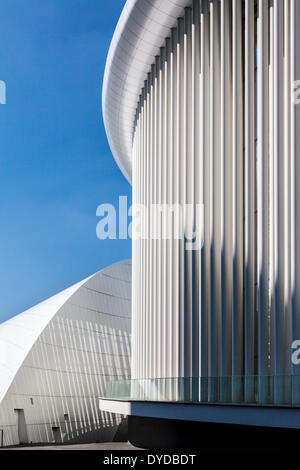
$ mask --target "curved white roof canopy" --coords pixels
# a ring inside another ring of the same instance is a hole
[[[101,275],[109,276],[111,272],[118,274],[130,261],[121,261],[110,266],[57,294],[43,302],[16,316],[5,322],[0,325],[0,403],[1,403],[20,368],[33,347],[42,333],[51,321],[61,310],[65,305],[82,287],[91,285],[89,283],[100,279]]]
[[[192,4],[192,0],[127,0],[114,34],[109,51],[105,71],[103,87],[103,110],[104,122],[110,146],[115,159],[126,178],[131,181],[132,138],[134,122],[137,104],[142,88],[156,56],[163,45],[166,37],[170,36],[170,29],[176,26],[178,18],[184,15],[184,8]]]

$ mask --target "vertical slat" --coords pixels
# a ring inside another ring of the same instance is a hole
[[[140,268],[139,249],[139,245],[135,237],[133,221],[131,226],[132,230],[132,271],[134,274],[132,284],[132,297],[134,300],[132,307],[132,328],[131,332],[132,336],[132,361],[131,365],[132,369],[131,373],[131,377],[138,377],[138,339],[139,335],[138,324],[138,318],[136,314],[139,308],[139,272]],[[134,160],[135,164],[135,176],[136,185],[132,195],[132,200],[133,206],[138,203],[139,191],[139,164],[138,160],[139,156],[140,136],[140,113],[139,115],[140,102],[138,102],[137,111],[138,115],[136,135],[137,133],[135,156]],[[130,215],[133,215],[132,211]]]
[[[142,90],[141,111],[141,126],[140,159],[140,177],[141,181],[140,198],[140,204],[143,204],[143,195],[144,179],[143,166],[144,144],[144,111],[143,94]],[[144,299],[144,293],[143,284],[144,276],[143,269],[141,269],[140,290],[141,294],[140,305],[140,311],[139,332],[140,336],[139,343],[139,355],[143,354],[142,345],[143,347],[143,321]],[[144,255],[143,246],[143,241],[141,237],[140,244],[140,251],[141,263],[143,267],[143,253]],[[143,371],[142,369],[143,365],[140,360],[139,371],[139,376],[143,377]],[[142,235],[143,222],[142,215],[141,218],[141,233]]]
[[[209,101],[210,72],[209,63],[210,35],[209,28],[209,20],[210,22],[208,1],[204,0],[201,4],[201,29],[200,90],[200,148],[199,152],[200,164],[200,203],[203,204],[204,215],[203,226],[201,230],[203,234],[203,246],[200,251],[201,258],[200,287],[200,355],[199,361],[200,365],[199,374],[201,378],[201,399],[205,401],[208,399],[208,392],[206,380],[208,376],[208,337],[209,333],[208,328],[209,298],[209,280],[210,276],[209,263],[210,259],[209,252],[209,245],[210,229],[209,225],[210,215],[210,203],[209,199],[210,193],[209,180],[210,182],[209,133],[210,116]]]
[[[139,98],[138,113],[139,111],[138,131],[137,154],[136,158],[137,168],[137,176],[138,182],[136,194],[137,195],[136,202],[138,205],[140,201],[140,161],[141,139],[141,95]],[[137,311],[140,311],[141,287],[140,283],[141,275],[141,262],[140,264],[141,256],[141,252],[140,241],[134,239],[134,241],[137,251],[138,274],[136,291],[137,301]],[[134,321],[136,324],[136,336],[135,340],[136,344],[136,350],[137,358],[139,357],[140,347],[139,341],[140,335],[140,316],[134,314]],[[132,376],[138,378],[140,373],[139,369],[140,361],[136,358],[136,367],[132,373]],[[135,237],[134,227],[133,228],[133,237]],[[134,225],[134,220],[132,224]],[[133,292],[134,294],[134,287]]]
[[[171,32],[170,53],[170,66],[169,70],[170,74],[169,107],[169,124],[170,128],[169,137],[169,148],[168,163],[169,169],[168,173],[169,179],[169,192],[168,197],[170,205],[176,204],[177,195],[175,186],[176,182],[177,153],[175,132],[176,130],[176,69],[176,30],[174,27]],[[172,225],[169,229],[172,236],[169,242],[169,302],[169,319],[170,323],[169,332],[170,337],[169,344],[169,358],[170,376],[178,377],[177,369],[176,356],[178,325],[178,317],[177,286],[175,280],[176,273],[178,269],[178,264],[175,235],[175,231]]]
[[[268,399],[268,391],[267,382],[265,378],[269,371],[268,366],[268,354],[269,332],[268,326],[269,306],[269,296],[268,292],[269,286],[269,266],[268,245],[269,233],[268,226],[269,208],[268,183],[269,185],[268,170],[269,161],[268,154],[269,150],[268,127],[268,68],[269,64],[268,29],[269,25],[268,16],[268,1],[264,0],[259,0],[258,35],[257,55],[258,61],[258,98],[257,121],[258,134],[257,153],[257,265],[258,287],[258,354],[259,394],[259,400],[266,403]]]
[[[149,359],[151,335],[149,335],[150,327],[150,307],[149,303],[150,299],[150,292],[149,288],[150,276],[150,272],[149,268],[150,264],[150,257],[149,246],[150,242],[149,231],[149,212],[150,186],[149,182],[150,172],[150,75],[148,72],[147,80],[145,83],[145,97],[147,106],[146,119],[146,151],[145,158],[146,160],[145,173],[145,236],[146,264],[148,267],[145,274],[145,300],[146,304],[145,313],[145,326],[146,330],[145,339],[145,354]],[[150,363],[147,359],[145,366],[145,376],[149,378],[150,368]]]
[[[155,66],[152,64],[149,81],[150,91],[150,142],[149,165],[149,182],[148,180],[149,188],[148,226],[149,244],[149,338],[149,370],[148,377],[153,377],[153,356],[154,352],[153,317],[153,312],[154,308],[153,303],[154,277],[153,273],[154,265],[153,248],[154,246],[152,232],[152,228],[151,207],[153,203],[153,177],[154,155],[154,106],[154,82]]]
[[[159,128],[160,124],[159,107],[159,98],[160,94],[159,89],[160,65],[160,60],[157,55],[155,62],[155,148],[153,158],[154,156],[154,204],[158,204],[158,189],[159,181],[158,174],[160,166],[159,151]],[[160,322],[158,305],[159,299],[159,268],[160,270],[159,262],[156,260],[154,273],[155,277],[154,306],[153,316],[154,314],[154,328],[153,333],[155,336],[155,343],[153,377],[157,377],[159,372],[157,365],[161,359],[158,354],[159,348],[159,338],[158,334],[159,322]],[[154,259],[158,260],[158,241],[155,237],[154,242]],[[153,218],[153,228],[154,234],[156,234],[157,228],[157,221],[154,213]]]
[[[135,379],[138,375],[137,373],[138,353],[137,343],[138,339],[138,331],[137,324],[138,318],[136,314],[138,310],[138,303],[139,291],[138,286],[139,260],[138,243],[133,239],[132,246],[132,310],[131,333],[132,337],[131,342],[131,352],[132,356],[131,363],[131,377]],[[132,159],[133,170],[132,174],[133,176],[132,199],[133,205],[138,203],[138,198],[139,181],[138,168],[139,144],[139,116],[137,114],[136,121],[137,119],[136,126],[133,147],[133,161]],[[137,113],[138,114],[139,109],[139,104],[138,102]]]
[[[284,140],[283,135],[284,127],[282,121],[284,115],[283,100],[283,0],[274,0],[274,135],[273,133],[274,141],[274,291],[275,335],[275,370],[274,397],[275,403],[284,403],[284,399],[285,389],[282,377],[285,372],[285,315],[284,300],[285,268],[284,259],[285,254],[284,227],[284,156],[283,152],[284,148]]]
[[[163,105],[162,109],[163,131],[163,142],[161,168],[162,177],[161,175],[162,187],[160,204],[165,205],[167,201],[167,169],[168,147],[168,89],[169,85],[168,80],[168,67],[169,39],[166,39],[165,46],[162,52],[163,74],[163,78],[164,82],[163,87]],[[167,290],[168,285],[167,280],[168,273],[167,272],[167,242],[165,238],[166,226],[166,219],[162,216],[162,230],[161,251],[162,255],[161,260],[162,284],[161,301],[161,307],[162,337],[162,377],[167,377],[167,343],[168,327],[167,320],[168,316],[167,309],[167,299],[168,295]]]
[[[196,235],[192,253],[192,281],[193,295],[192,318],[192,371],[193,383],[192,400],[199,400],[199,395],[198,380],[200,371],[199,364],[199,357],[200,343],[201,339],[199,334],[200,306],[200,250],[198,236],[200,222],[198,209],[200,204],[200,185],[201,187],[200,176],[199,128],[200,122],[200,83],[199,79],[200,71],[200,9],[199,0],[193,0],[192,30],[192,93],[191,97],[192,117],[192,158],[190,170],[192,185],[191,201],[193,205],[193,213],[194,221],[193,230]]]
[[[230,402],[231,398],[231,383],[226,379],[231,376],[232,370],[232,64],[231,10],[232,2],[229,0],[221,0],[221,283],[220,287],[221,295],[221,332],[220,336],[221,344],[220,358],[221,394],[220,399],[226,402]]]
[[[276,237],[275,231],[276,215],[276,190],[277,192],[275,173],[275,162],[274,147],[275,143],[274,132],[276,132],[275,121],[275,70],[275,33],[274,10],[274,2],[269,2],[269,93],[268,97],[269,111],[268,119],[269,131],[269,292],[270,312],[268,316],[269,338],[269,365],[268,363],[270,378],[268,401],[272,402],[274,398],[274,377],[276,366],[276,313],[275,290],[275,269],[276,257],[275,253]]]
[[[244,374],[244,348],[243,325],[243,291],[244,287],[243,280],[244,245],[243,241],[244,235],[244,187],[243,174],[244,170],[243,139],[243,85],[242,62],[242,0],[233,0],[233,35],[232,39],[233,51],[233,76],[232,87],[234,91],[233,96],[233,175],[232,185],[233,217],[232,235],[233,243],[232,252],[233,274],[232,279],[233,283],[232,288],[232,369],[233,380],[232,397],[234,402],[240,402],[243,398],[243,394],[241,378]]]
[[[142,166],[142,175],[143,181],[142,202],[144,208],[146,205],[147,181],[146,173],[147,155],[147,94],[145,86],[143,89],[143,143]],[[147,287],[146,282],[146,276],[147,274],[145,269],[143,269],[143,276],[142,274],[143,284],[142,290],[143,296],[142,319],[142,354],[144,359],[142,365],[142,377],[146,377],[146,365],[145,348],[147,331],[146,322],[147,315],[146,312],[147,307],[146,298],[146,291]],[[145,236],[146,216],[145,211],[143,211],[142,220],[143,227],[142,234],[142,251],[143,249],[142,258],[143,266],[145,266],[146,260],[146,243]]]
[[[284,268],[285,276],[284,297],[285,325],[286,335],[285,339],[286,343],[285,354],[286,374],[291,375],[292,368],[291,357],[292,334],[291,327],[291,306],[290,283],[290,271],[291,255],[290,251],[291,245],[291,229],[290,225],[291,221],[291,203],[290,199],[291,177],[291,159],[290,136],[291,122],[290,118],[291,96],[291,77],[290,55],[291,50],[290,45],[290,1],[286,0],[284,2],[284,233],[285,255]],[[289,393],[289,401],[291,398],[291,393]]]
[[[269,9],[269,278],[270,314],[268,318],[269,322],[270,336],[270,343],[269,348],[270,358],[269,362],[270,370],[270,375],[274,376],[276,352],[276,334],[275,329],[276,323],[275,318],[274,271],[274,244],[275,238],[274,221],[274,197],[276,193],[274,183],[274,130],[274,48],[274,2],[270,2]]]
[[[173,102],[171,112],[173,128],[172,131],[172,148],[173,158],[170,153],[170,160],[172,157],[173,173],[171,176],[172,180],[171,186],[172,190],[170,195],[175,205],[179,205],[179,160],[178,137],[177,133],[178,127],[178,107],[177,84],[177,37],[178,33],[177,28],[173,28],[172,33],[172,90]],[[172,257],[173,269],[172,276],[173,294],[172,298],[173,320],[173,331],[172,354],[172,373],[174,377],[179,377],[179,361],[178,342],[180,327],[179,285],[179,279],[178,275],[179,271],[179,240],[175,237],[173,241]],[[179,222],[177,219],[174,224],[174,229]]]
[[[210,286],[209,345],[209,366],[210,384],[209,397],[212,402],[218,400],[218,389],[219,359],[220,329],[220,321],[219,317],[220,307],[220,218],[220,115],[220,13],[219,2],[215,1],[210,3]]]
[[[183,206],[185,199],[184,170],[184,164],[183,160],[184,152],[183,125],[183,81],[184,45],[184,21],[180,18],[178,21],[177,31],[178,29],[177,42],[177,130],[176,128],[177,136],[178,168],[178,183],[179,203]],[[185,309],[184,272],[184,240],[183,231],[184,225],[182,222],[181,234],[180,232],[181,237],[178,244],[179,252],[179,270],[178,274],[179,294],[179,326],[178,347],[179,377],[184,376],[184,321]]]
[[[143,277],[142,268],[142,240],[140,239],[138,240],[140,263],[141,265],[139,281],[139,310],[140,314],[138,316],[138,350],[139,358],[142,352],[141,349],[142,324],[142,304],[143,300],[142,281],[142,275]],[[139,188],[138,203],[141,204],[142,200],[142,157],[143,135],[143,131],[142,108],[142,96],[140,96],[140,125],[139,154],[138,158],[139,166]],[[142,376],[141,366],[143,366],[139,360],[137,374],[138,372],[138,378]]]
[[[164,110],[164,96],[165,92],[164,83],[165,78],[164,73],[165,67],[165,63],[164,59],[165,55],[165,49],[163,46],[160,50],[160,80],[159,103],[160,124],[159,133],[159,149],[158,172],[159,176],[158,199],[159,204],[161,204],[163,200],[164,168],[164,146],[165,132],[164,125],[165,127]],[[159,220],[160,236],[159,241],[158,260],[160,265],[159,268],[159,300],[158,298],[159,305],[158,309],[159,317],[158,327],[159,347],[159,362],[157,365],[158,373],[158,377],[163,377],[164,363],[164,333],[165,325],[163,299],[164,292],[163,290],[164,286],[163,263],[163,253],[164,253],[162,237],[162,225],[161,220]]]
[[[245,397],[246,402],[253,402],[255,395],[255,386],[253,377],[257,372],[255,355],[256,357],[256,288],[255,290],[256,277],[255,248],[256,250],[255,235],[255,176],[256,164],[255,157],[256,155],[255,148],[255,61],[254,0],[246,0],[245,3],[245,188],[244,192],[245,196],[245,299],[244,303],[245,317]]]
[[[141,144],[140,163],[141,187],[140,203],[143,204],[143,199],[144,177],[144,170],[143,166],[144,160],[144,101],[143,90],[142,93],[142,98],[141,121]],[[140,325],[140,349],[139,353],[143,355],[143,346],[144,342],[143,333],[144,311],[144,271],[142,268],[141,273],[141,290]],[[143,267],[144,259],[144,243],[142,237],[143,223],[144,223],[142,215],[141,216],[141,262]],[[143,364],[141,361],[140,366],[140,371],[139,373],[142,378],[143,374]]]
[[[164,175],[164,196],[163,203],[169,206],[170,203],[169,198],[169,188],[170,184],[169,180],[170,166],[170,137],[171,133],[170,128],[170,84],[171,86],[170,77],[170,48],[171,46],[169,37],[167,38],[165,48],[165,111],[164,109],[165,117],[165,142],[164,146],[165,150]],[[172,328],[171,324],[170,305],[170,295],[171,297],[170,283],[171,277],[169,256],[170,234],[170,222],[168,216],[165,219],[165,233],[166,239],[164,242],[164,265],[165,287],[164,292],[165,300],[164,298],[165,318],[165,340],[164,338],[165,346],[165,377],[170,377],[170,368],[171,358],[169,353],[170,347],[170,332]]]
[[[193,163],[192,140],[192,124],[191,113],[192,109],[191,102],[192,96],[191,91],[192,87],[191,70],[192,65],[191,42],[191,35],[192,13],[191,8],[186,8],[184,19],[184,58],[183,81],[184,111],[183,114],[184,150],[183,158],[184,164],[184,168],[182,176],[184,180],[184,224],[185,234],[191,234],[193,225],[193,216],[187,205],[193,203],[193,180],[192,173]],[[193,338],[192,328],[193,314],[193,299],[192,252],[187,250],[184,246],[184,259],[185,257],[184,268],[185,309],[184,322],[184,377],[192,377],[192,360]]]
[[[300,235],[300,197],[299,192],[300,170],[300,135],[299,131],[300,127],[300,104],[296,104],[294,95],[291,107],[291,286],[292,308],[292,337],[293,341],[300,339],[300,249],[299,245]],[[300,5],[298,0],[291,0],[291,26],[290,30],[291,34],[291,85],[300,80],[300,59],[299,55],[300,33]],[[293,404],[300,404],[300,366],[293,363]]]
[[[139,358],[142,352],[141,349],[142,343],[141,339],[142,331],[143,293],[142,286],[143,288],[142,280],[143,280],[142,257],[143,254],[142,249],[142,238],[139,241],[139,253],[141,266],[139,282],[139,290],[140,294],[139,303],[139,310],[140,314],[138,320],[138,330],[139,338],[138,342],[139,344],[138,348]],[[142,166],[143,144],[143,110],[142,95],[141,93],[140,102],[140,131],[139,154],[139,179],[140,183],[139,188],[139,199],[138,203],[142,205],[142,185],[143,181]],[[142,377],[142,363],[143,362],[139,361],[138,366],[138,377]],[[142,228],[142,219],[140,222]]]

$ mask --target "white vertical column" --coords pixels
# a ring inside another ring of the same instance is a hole
[[[256,252],[255,217],[255,182],[256,160],[255,137],[256,133],[255,124],[255,39],[254,0],[246,0],[245,3],[245,174],[245,187],[244,191],[245,197],[245,275],[245,299],[244,303],[245,317],[245,343],[244,347],[245,355],[245,400],[248,402],[253,402],[255,395],[254,376],[257,372],[256,363],[256,290],[255,286],[256,280],[256,267],[255,256]]]
[[[275,377],[274,388],[274,397],[275,403],[283,403],[285,390],[282,378],[285,372],[285,313],[284,302],[285,266],[284,259],[285,253],[284,230],[284,163],[284,140],[283,136],[284,126],[282,120],[284,116],[283,99],[283,2],[278,0],[274,0],[274,130],[273,134],[274,142],[274,228],[274,301],[275,327],[275,347],[274,370]]]
[[[154,308],[153,303],[154,275],[153,276],[154,263],[153,250],[152,227],[151,206],[153,203],[153,177],[154,155],[154,109],[154,80],[155,68],[153,64],[151,67],[151,72],[149,76],[150,111],[150,122],[149,126],[150,140],[149,163],[149,178],[148,185],[149,183],[148,214],[148,223],[149,245],[149,317],[149,333],[150,337],[149,346],[149,369],[148,376],[149,378],[153,376],[153,363],[154,343],[153,312]]]
[[[184,18],[184,57],[183,80],[183,95],[184,99],[183,120],[183,126],[184,152],[183,156],[184,170],[182,177],[184,181],[185,190],[184,195],[184,204],[193,204],[193,164],[192,137],[192,108],[191,104],[192,98],[192,53],[191,29],[192,21],[192,12],[190,8],[186,8]],[[184,256],[185,260],[184,271],[185,306],[184,323],[184,377],[192,377],[193,338],[192,328],[193,320],[193,266],[192,251],[187,251],[184,246]],[[184,212],[184,226],[185,234],[190,234],[194,225],[193,214],[185,205],[183,212]]]
[[[172,171],[170,189],[170,198],[177,206],[179,203],[179,180],[180,176],[179,169],[179,155],[177,129],[178,131],[178,108],[177,85],[177,28],[173,28],[171,38],[171,84],[172,106],[170,110],[172,122],[172,132],[170,148],[170,160],[172,160]],[[170,352],[172,357],[172,377],[179,377],[179,353],[178,349],[179,343],[178,341],[180,328],[179,319],[180,321],[179,296],[179,240],[175,237],[172,243],[172,253],[170,253],[172,273],[172,286],[173,291],[171,309],[171,313],[173,317],[172,339],[172,347]],[[176,224],[173,229],[176,233]]]
[[[169,134],[168,176],[169,182],[168,200],[170,204],[176,204],[177,197],[176,184],[177,152],[175,132],[176,130],[176,70],[176,30],[174,27],[171,32],[170,49],[170,60],[169,71],[170,75],[169,100],[169,125],[170,129]],[[175,281],[178,268],[178,255],[176,247],[175,232],[173,225],[169,229],[172,236],[169,242],[169,264],[168,268],[169,272],[169,320],[170,324],[169,331],[170,338],[169,345],[169,376],[174,377],[178,377],[176,358],[178,327],[178,295],[177,284]]]
[[[291,84],[293,88],[293,93],[291,105],[291,285],[292,307],[292,337],[293,341],[300,339],[300,251],[299,243],[300,235],[300,196],[299,192],[300,170],[300,106],[295,100],[299,95],[299,89],[296,97],[295,93],[296,89],[294,87],[295,82],[300,80],[300,58],[299,54],[300,34],[300,5],[298,0],[290,0],[291,13],[290,17],[291,23],[290,31],[291,35]],[[292,371],[293,373],[293,403],[300,404],[300,366],[293,365]]]
[[[266,402],[268,398],[268,388],[264,377],[269,373],[268,362],[268,354],[269,332],[268,326],[269,306],[269,266],[268,245],[269,233],[268,229],[269,205],[268,187],[269,183],[268,172],[268,155],[269,151],[268,126],[268,83],[269,49],[268,44],[269,40],[268,33],[268,0],[259,0],[258,35],[257,53],[258,65],[258,98],[257,121],[258,134],[257,153],[257,265],[258,287],[258,353],[259,397],[259,401]]]
[[[208,0],[203,0],[201,6],[201,47],[200,70],[200,146],[199,154],[200,162],[200,201],[204,206],[204,227],[202,227],[204,244],[200,252],[200,343],[199,374],[201,378],[201,400],[206,401],[208,398],[208,392],[206,379],[208,376],[208,338],[209,334],[208,325],[209,304],[210,254],[209,247],[210,237],[210,157],[209,139],[210,111],[209,93],[210,79],[210,64],[209,60],[210,42],[209,21],[210,23]]]
[[[164,293],[163,290],[163,284],[164,280],[162,268],[163,247],[162,236],[162,225],[161,220],[158,221],[159,227],[158,256],[158,280],[159,284],[158,293],[158,332],[157,330],[158,338],[158,355],[159,357],[157,365],[157,377],[163,377],[164,362],[164,346],[163,342],[164,338],[164,329],[165,325],[164,321],[163,298]],[[163,199],[163,191],[164,147],[164,140],[165,136],[164,129],[164,100],[165,90],[164,86],[165,80],[164,72],[165,62],[164,64],[165,47],[160,47],[160,59],[159,82],[159,120],[160,124],[159,129],[159,142],[158,165],[158,203],[161,204]]]
[[[159,177],[158,177],[160,169],[159,146],[159,129],[160,123],[159,108],[159,98],[160,94],[159,90],[160,84],[159,80],[160,74],[160,60],[158,55],[155,60],[155,70],[154,91],[155,89],[154,98],[154,112],[155,116],[154,127],[154,139],[155,143],[153,156],[154,160],[153,178],[154,180],[154,193],[153,191],[154,204],[158,204],[158,195]],[[154,258],[155,262],[154,265],[155,289],[153,294],[154,300],[154,309],[152,313],[154,316],[154,321],[153,334],[155,335],[154,342],[154,356],[152,377],[158,377],[158,373],[157,364],[161,359],[158,353],[159,351],[159,338],[158,331],[160,319],[159,314],[159,297],[158,293],[160,288],[159,281],[159,271],[160,267],[158,261],[158,256],[159,250],[158,245],[159,241],[155,239],[154,242]],[[157,229],[157,221],[154,214],[153,219],[153,230],[156,235]]]
[[[138,307],[139,288],[138,284],[140,263],[139,262],[139,253],[137,241],[133,240],[132,245],[132,310],[131,333],[131,378],[137,378],[138,350],[138,315],[137,317]],[[138,172],[139,142],[139,116],[138,114],[139,106],[138,102],[136,121],[136,126],[134,138],[132,160],[132,198],[133,204],[137,204],[138,200],[139,177]]]
[[[233,8],[232,12],[233,30],[232,40],[233,52],[233,79],[232,83],[233,93],[233,145],[232,152],[233,158],[232,189],[233,193],[232,198],[233,215],[232,234],[233,245],[232,250],[233,273],[232,280],[232,368],[233,381],[232,396],[233,402],[239,402],[243,400],[243,394],[241,376],[244,376],[244,340],[243,317],[243,287],[244,237],[244,182],[243,178],[244,164],[243,133],[243,84],[242,61],[242,0],[233,0]]]
[[[146,306],[144,314],[145,316],[145,357],[149,359],[145,361],[145,377],[149,377],[150,369],[150,363],[149,358],[151,335],[149,334],[150,330],[150,264],[150,257],[149,246],[150,242],[149,233],[149,210],[150,188],[150,143],[151,145],[150,138],[150,74],[148,73],[145,85],[146,117],[146,143],[145,166],[145,237],[146,235],[145,244],[145,260],[147,268],[145,271],[145,291],[144,293]]]
[[[139,359],[138,361],[139,353],[139,317],[136,312],[140,311],[140,270],[141,266],[140,261],[140,245],[139,240],[133,240],[133,271],[134,269],[134,264],[136,261],[136,284],[132,286],[132,294],[136,299],[136,311],[132,311],[132,335],[135,334],[135,336],[132,340],[132,351],[135,350],[135,358],[132,364],[132,378],[137,378],[139,375]],[[140,123],[140,99],[138,105],[138,114],[137,137],[138,135],[136,154],[135,158],[136,166],[136,179],[137,183],[135,191],[133,193],[133,202],[139,203],[140,193],[140,186],[139,182],[140,178],[140,163],[139,161],[141,140]]]
[[[179,18],[177,28],[177,92],[176,90],[177,98],[177,130],[176,128],[177,138],[178,166],[178,194],[179,202],[182,206],[185,202],[184,165],[184,149],[183,126],[183,112],[184,108],[183,93],[183,76],[184,54],[184,20]],[[179,298],[179,326],[178,347],[179,377],[184,375],[184,334],[185,298],[184,281],[185,277],[184,246],[185,241],[184,238],[183,233],[180,233],[181,237],[178,244],[179,254],[179,267],[178,276]],[[182,220],[181,232],[183,232],[184,225]]]
[[[290,197],[291,183],[291,136],[290,132],[291,128],[291,115],[290,111],[291,107],[291,64],[290,59],[291,55],[290,40],[290,1],[285,0],[284,5],[284,249],[285,253],[284,268],[285,277],[284,294],[285,336],[285,355],[284,359],[286,368],[285,373],[290,376],[292,371],[291,352],[292,337],[291,322],[291,296],[290,289],[291,241],[291,201]],[[286,398],[291,402],[291,383],[284,385],[289,387],[289,394]]]
[[[202,184],[200,176],[200,160],[201,158],[199,149],[200,137],[199,131],[200,119],[200,18],[200,4],[199,0],[193,0],[193,7],[191,40],[192,54],[192,93],[191,97],[192,119],[192,159],[190,163],[190,170],[192,182],[192,187],[191,202],[193,205],[193,216],[194,220],[193,229],[194,233],[198,233],[199,221],[200,223],[198,210],[201,198]],[[192,367],[193,387],[192,396],[193,400],[199,400],[199,389],[198,385],[200,372],[199,355],[201,338],[199,334],[200,320],[200,258],[201,254],[200,247],[195,246],[191,254],[192,258],[192,275],[193,295],[192,318],[191,332],[192,336]]]
[[[143,99],[142,105],[143,107],[142,115],[143,113],[143,145],[141,157],[142,165],[142,179],[143,183],[142,188],[142,203],[145,208],[146,202],[147,182],[146,178],[147,150],[147,110],[146,91],[145,86],[142,93]],[[146,298],[145,292],[147,287],[146,284],[146,270],[143,268],[142,271],[142,308],[141,312],[142,318],[141,327],[142,325],[141,337],[142,341],[141,346],[141,353],[144,358],[142,362],[142,378],[146,377],[146,356],[145,352],[146,338],[146,311],[147,307]],[[143,210],[142,221],[142,259],[143,267],[146,266],[146,245],[145,234],[146,218],[146,214]]]
[[[209,336],[209,370],[210,380],[209,399],[216,402],[218,398],[218,385],[219,365],[220,323],[220,273],[221,269],[220,256],[220,236],[221,230],[220,217],[221,219],[220,206],[221,201],[220,192],[220,118],[220,11],[219,2],[214,0],[210,4],[210,291]]]
[[[138,344],[139,342],[138,350],[139,358],[142,353],[142,316],[143,300],[142,281],[143,277],[142,254],[142,239],[138,240],[139,252],[140,269],[139,286],[139,294],[138,327]],[[142,113],[143,109],[142,100],[142,94],[140,97],[140,122],[139,126],[140,130],[139,149],[139,154],[138,158],[139,164],[138,168],[139,172],[139,190],[138,203],[141,204],[142,202],[142,167],[143,145],[143,122]],[[142,361],[139,360],[138,367],[138,377],[142,377]]]
[[[140,270],[139,285],[139,299],[138,322],[138,353],[140,359],[142,352],[142,323],[143,315],[142,317],[143,307],[143,295],[142,284],[143,276],[142,253],[142,239],[138,240],[139,250]],[[142,202],[142,187],[143,177],[142,170],[143,148],[143,114],[142,94],[140,97],[140,130],[139,153],[138,159],[139,163],[139,196],[138,200],[140,205]],[[138,377],[142,377],[142,362],[143,361],[139,360],[138,367]],[[141,222],[142,225],[142,219]]]
[[[274,80],[275,76],[274,71],[275,44],[274,39],[274,2],[271,2],[269,6],[269,286],[270,308],[270,313],[268,317],[270,333],[269,353],[270,355],[270,374],[272,377],[272,394],[273,392],[273,387],[275,366],[276,350],[276,331],[275,298],[274,257],[275,252],[274,248],[275,234],[275,212],[274,199],[276,192],[274,174],[274,146],[275,142],[274,137]]]
[[[166,40],[162,58],[163,64],[164,85],[163,106],[163,158],[161,163],[162,179],[162,199],[161,201],[164,206],[168,201],[168,164],[169,142],[169,64],[170,42],[169,38]],[[170,327],[168,323],[168,298],[169,294],[168,289],[169,285],[168,280],[169,273],[168,266],[168,242],[166,239],[168,221],[163,216],[162,221],[162,232],[163,234],[161,243],[162,247],[161,272],[162,270],[162,316],[163,328],[162,345],[163,355],[162,360],[163,366],[162,373],[162,377],[168,377],[168,363],[169,359],[168,354],[168,331]]]

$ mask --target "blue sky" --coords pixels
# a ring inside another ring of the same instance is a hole
[[[0,79],[7,83],[7,105],[0,105],[0,293],[0,322],[18,313],[116,261],[131,257],[131,241],[99,241],[96,236],[96,207],[102,203],[117,203],[119,195],[128,195],[131,202],[131,188],[119,170],[110,152],[103,125],[101,107],[101,90],[106,57],[111,38],[125,1],[83,0],[0,0]]]

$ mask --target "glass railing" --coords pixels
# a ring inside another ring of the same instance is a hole
[[[107,387],[106,398],[117,400],[132,401],[171,402],[213,404],[258,405],[287,406],[300,406],[300,375],[271,376],[246,376],[182,378],[142,379],[110,382]]]

